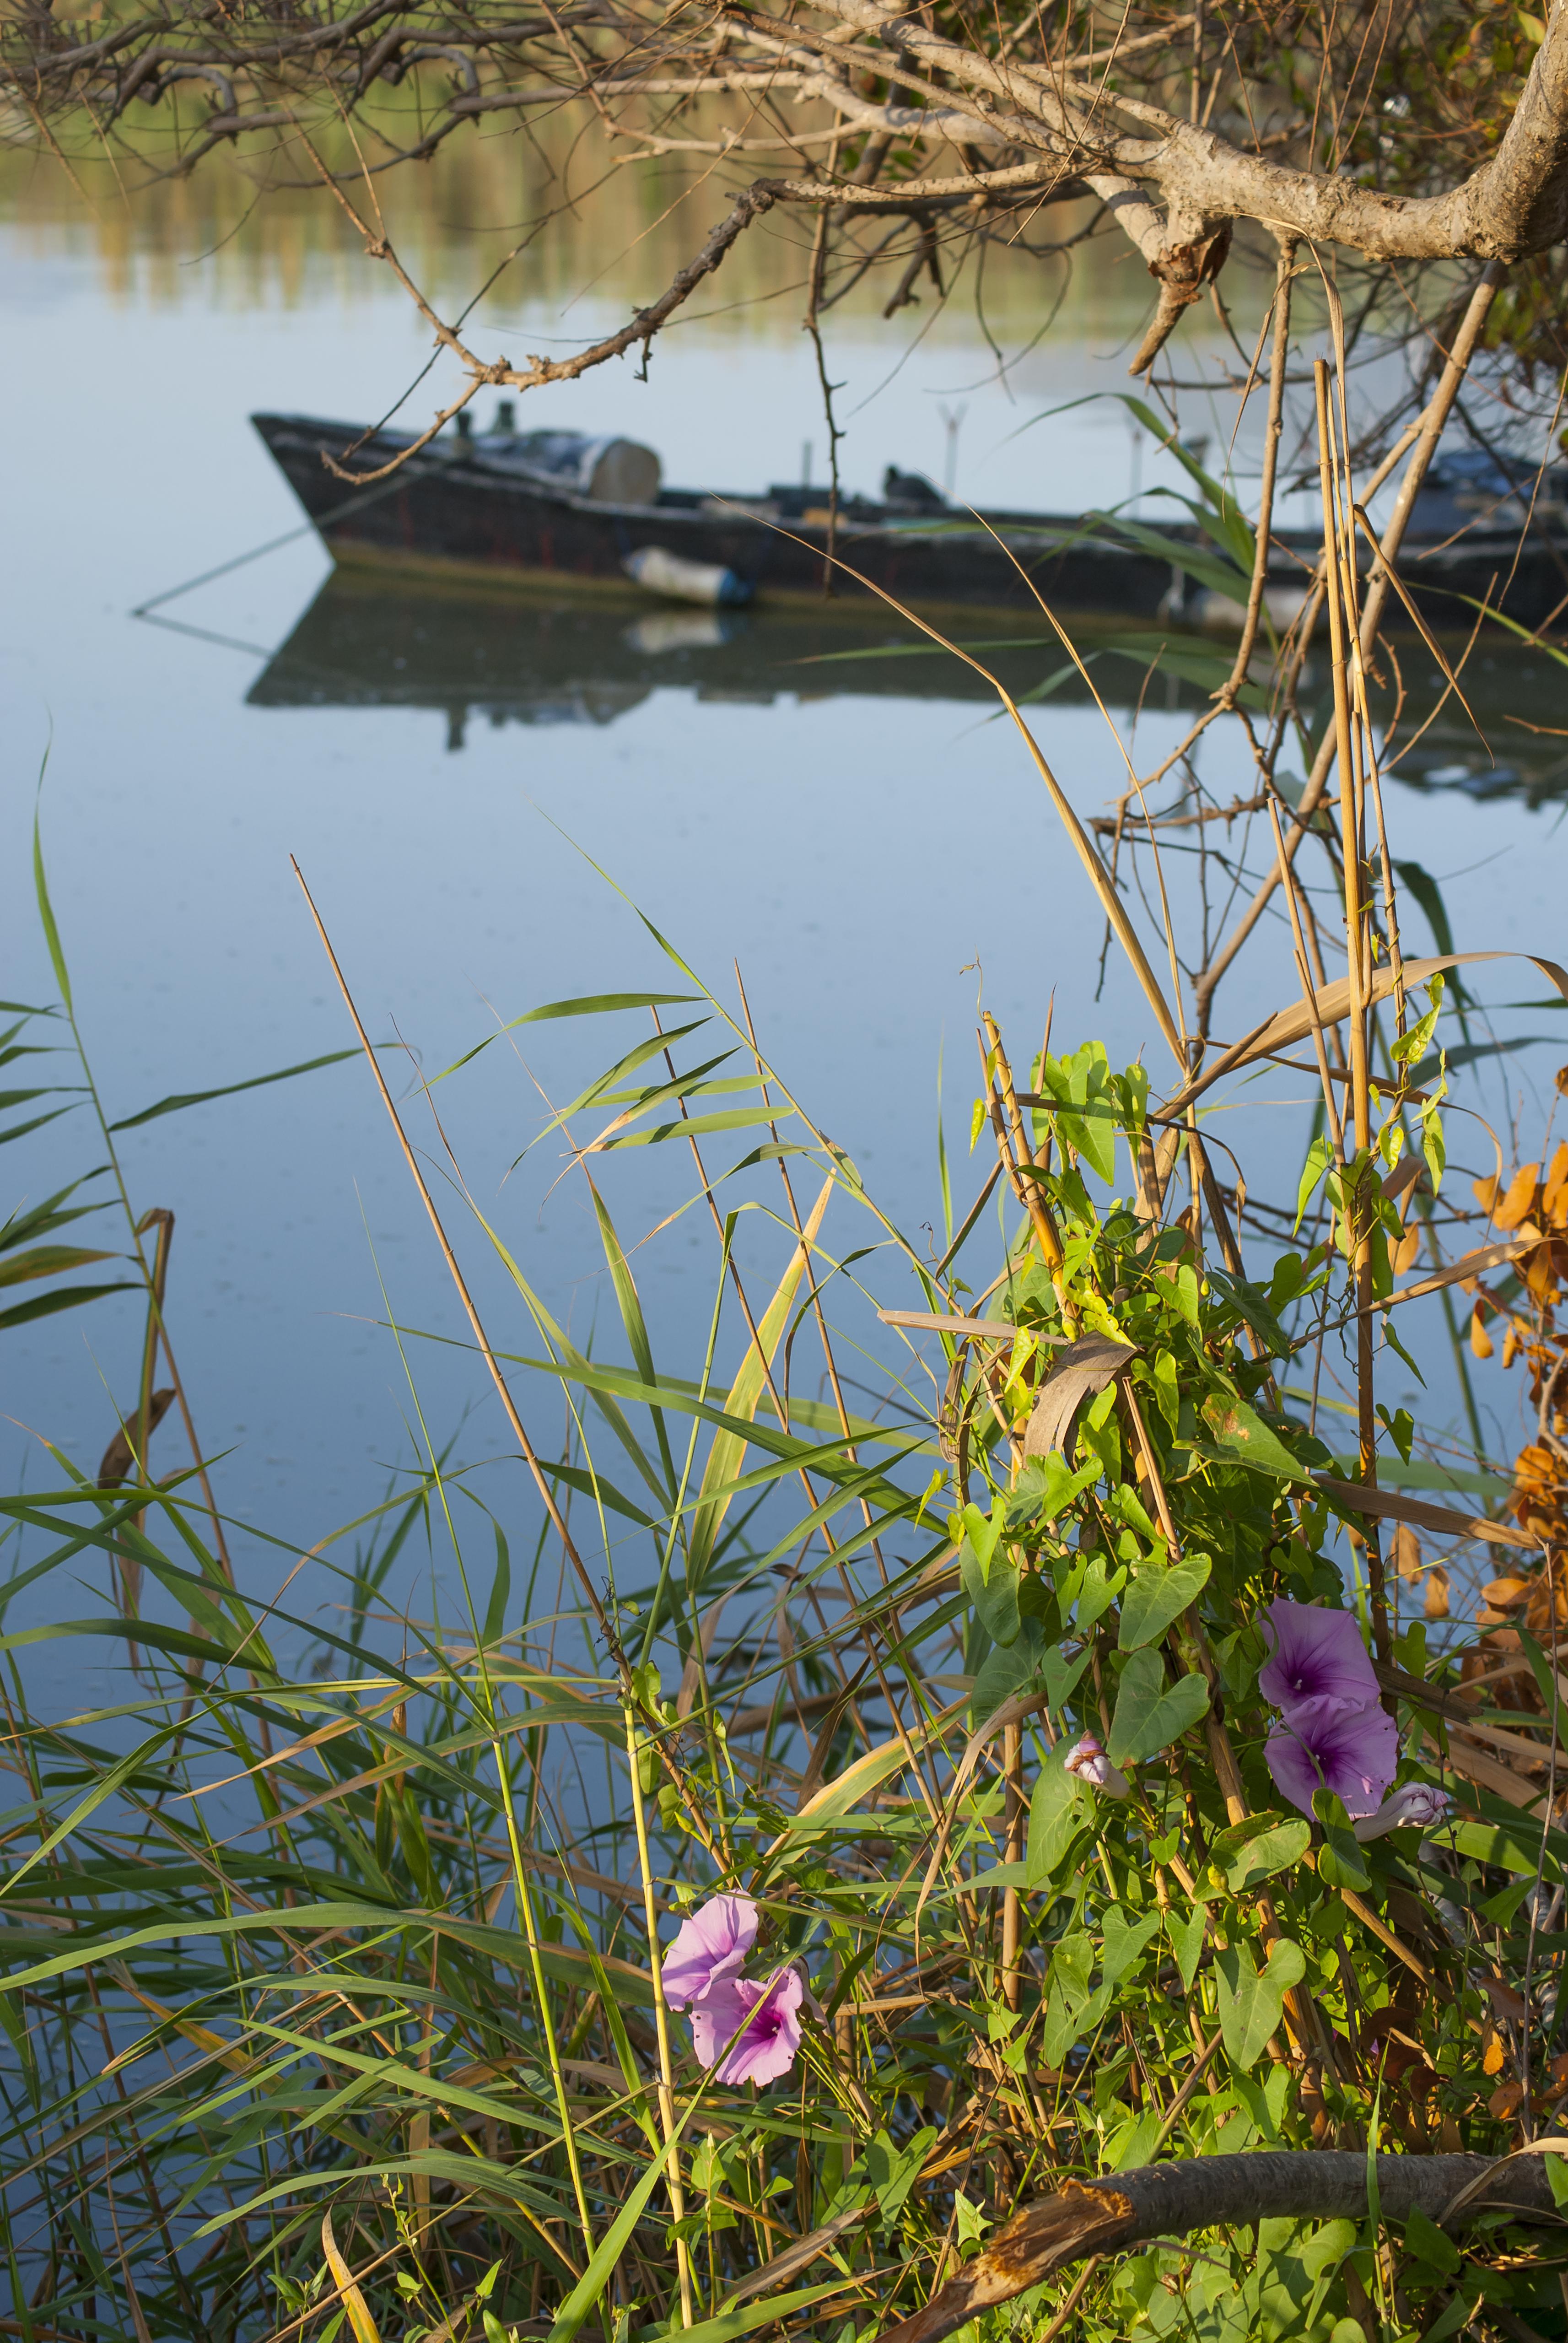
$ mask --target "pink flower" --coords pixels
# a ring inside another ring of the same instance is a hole
[[[728,1976],[715,1983],[691,2012],[694,2048],[703,2066],[714,2068],[717,2081],[735,2086],[749,2080],[755,2087],[774,2082],[789,2072],[799,2049],[801,2035],[799,2012],[806,1987],[800,1970],[790,1965],[767,1982]]]
[[[710,1897],[684,1923],[664,1956],[661,1966],[664,1995],[668,2006],[677,2010],[703,2003],[716,1986],[732,1980],[753,1945],[759,1929],[756,1903],[742,1895],[720,1894]]]
[[[1281,1793],[1302,1811],[1311,1815],[1312,1797],[1324,1785],[1341,1799],[1351,1819],[1371,1816],[1382,1804],[1397,1767],[1399,1744],[1396,1725],[1379,1705],[1343,1708],[1326,1696],[1297,1703],[1271,1732],[1264,1750],[1269,1769]]]
[[[1331,1714],[1376,1705],[1380,1690],[1353,1614],[1277,1599],[1270,1606],[1266,1625],[1273,1648],[1258,1683],[1263,1697],[1283,1711],[1287,1724],[1293,1724],[1302,1703],[1321,1704],[1319,1714]]]
[[[1096,1789],[1113,1798],[1125,1800],[1131,1794],[1131,1785],[1125,1775],[1111,1764],[1097,1738],[1086,1733],[1070,1750],[1063,1760],[1064,1770]]]
[[[1355,1837],[1364,1844],[1394,1828],[1407,1825],[1429,1831],[1446,1818],[1452,1804],[1448,1793],[1438,1786],[1422,1782],[1409,1782],[1395,1788],[1375,1813],[1355,1823]]]

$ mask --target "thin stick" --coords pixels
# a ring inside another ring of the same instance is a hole
[[[618,1671],[628,1674],[625,1657],[602,1603],[577,1548],[526,1430],[473,1301],[337,960],[296,857],[289,859],[405,1158],[426,1208],[443,1256],[502,1404],[519,1451],[531,1473],[551,1524],[574,1571]]]
[[[655,2012],[659,2070],[658,2097],[662,2129],[668,2150],[668,2191],[673,2219],[678,2223],[685,2218],[685,2199],[677,2144],[672,2062],[668,2007],[663,1988],[657,1909],[638,1765],[639,1758],[633,1713],[629,1702],[625,1706],[627,1745]],[[689,2249],[684,2237],[677,2236],[676,2247],[683,2329],[693,2325],[693,2295]]]
[[[1336,491],[1329,364],[1321,358],[1314,365],[1325,565],[1330,578],[1329,604],[1342,822],[1352,1085],[1358,1165],[1355,1189],[1348,1197],[1357,1317],[1357,1382],[1360,1481],[1369,1487],[1376,1482],[1376,1422],[1374,1403],[1373,1267],[1366,1192],[1372,1177],[1369,1156],[1372,1141],[1367,1021],[1367,913],[1362,892],[1363,829],[1352,727],[1342,535]],[[1368,1516],[1363,1530],[1374,1642],[1380,1661],[1392,1661],[1392,1643],[1382,1553],[1375,1524]]]
[[[1253,571],[1242,633],[1232,670],[1220,696],[1224,705],[1231,706],[1246,679],[1259,629],[1267,579],[1279,445],[1282,435],[1291,318],[1291,289],[1293,279],[1297,245],[1295,238],[1285,238],[1281,244],[1274,299],[1274,330]]]
[[[1315,993],[1311,977],[1294,876],[1286,859],[1277,804],[1271,799],[1269,808],[1273,830],[1280,879],[1286,896],[1293,932],[1298,970],[1303,994],[1312,1019],[1312,1034],[1327,1117],[1337,1163],[1343,1165],[1342,1131],[1328,1061],[1322,1022],[1317,1012]]]
[[[1387,568],[1397,558],[1415,501],[1477,345],[1497,288],[1506,274],[1506,265],[1493,261],[1483,269],[1453,340],[1440,382],[1417,427],[1413,425],[1378,470],[1363,485],[1361,501],[1365,504],[1409,447],[1410,459],[1379,548],[1382,557],[1368,584],[1362,615],[1361,639],[1364,656],[1371,657],[1390,589]],[[1214,991],[1263,913],[1278,880],[1276,872],[1266,872],[1248,907],[1197,981],[1196,995],[1200,1016],[1206,1019]],[[1292,862],[1323,796],[1337,745],[1332,729],[1318,750],[1286,842],[1286,859]]]
[[[1018,1864],[1023,1855],[1023,1817],[1026,1810],[1022,1784],[1022,1725],[1015,1724],[1003,1728],[1003,1769],[1005,1784],[1005,1825],[1004,1862]],[[1004,1889],[1002,1918],[1001,1978],[1003,1997],[1009,2008],[1017,2011],[1020,2003],[1020,1975],[1019,1951],[1020,1926],[1020,1900],[1016,1886]]]

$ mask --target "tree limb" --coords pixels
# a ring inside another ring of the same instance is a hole
[[[915,2316],[883,2331],[879,2343],[939,2343],[981,2311],[1015,2298],[1070,2263],[1161,2237],[1275,2218],[1319,2220],[1368,2217],[1368,2158],[1358,2152],[1325,2150],[1204,2157],[1132,2169],[1088,2185],[1070,2178],[1052,2195],[1027,2206]],[[1409,2156],[1376,2157],[1381,2217],[1404,2222],[1418,2208],[1436,2225],[1451,2213],[1459,2224],[1502,2207],[1529,2220],[1558,2218],[1543,2157]]]

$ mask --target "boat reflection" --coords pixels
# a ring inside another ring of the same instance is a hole
[[[706,702],[769,703],[845,695],[985,703],[993,697],[985,680],[889,612],[867,616],[864,605],[753,612],[700,609],[558,590],[480,592],[387,581],[350,567],[334,570],[250,689],[248,704],[266,709],[404,708],[444,714],[449,749],[461,749],[469,725],[613,724],[660,690],[683,690]],[[1557,799],[1568,787],[1568,673],[1544,653],[1503,642],[1468,659],[1462,680],[1479,733],[1426,654],[1404,655],[1397,743],[1419,739],[1394,762],[1394,778],[1418,789],[1462,789],[1480,798]],[[1110,709],[1199,709],[1228,675],[1234,647],[1223,639],[1144,630],[1082,630],[1074,639],[1097,690]],[[1091,687],[1042,620],[979,640],[960,620],[955,637],[986,659],[1021,704],[1091,702]],[[1329,715],[1327,659],[1315,654],[1303,678],[1302,712],[1313,735]]]

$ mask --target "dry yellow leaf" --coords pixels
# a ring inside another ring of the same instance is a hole
[[[329,2210],[324,2215],[321,2232],[324,2253],[334,2285],[343,2303],[357,2343],[382,2343],[378,2328],[367,2304],[337,2244]]]
[[[1539,1162],[1533,1162],[1520,1168],[1515,1173],[1500,1204],[1494,1209],[1493,1216],[1495,1225],[1501,1229],[1509,1230],[1518,1226],[1527,1216],[1533,1200],[1540,1167]]]

